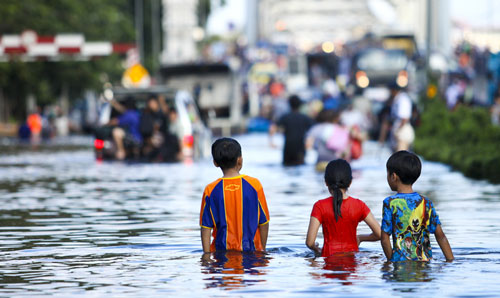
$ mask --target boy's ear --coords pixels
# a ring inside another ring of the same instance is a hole
[[[215,167],[219,167],[219,166],[215,160],[213,160],[213,163]]]
[[[243,163],[243,159],[242,156],[239,156],[237,160],[237,165],[240,169],[241,168]]]
[[[390,178],[393,182],[397,182],[399,180],[399,176],[395,173],[391,173],[393,174],[390,174]]]

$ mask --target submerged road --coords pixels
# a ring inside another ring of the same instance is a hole
[[[434,261],[429,264],[387,265],[379,243],[363,243],[359,253],[329,262],[321,258],[315,259],[303,243],[313,203],[328,196],[321,174],[314,171],[315,152],[308,152],[307,165],[291,168],[281,167],[281,150],[269,148],[266,134],[236,136],[242,145],[244,162],[242,173],[256,177],[262,182],[267,198],[271,216],[268,252],[264,254],[227,253],[214,255],[211,262],[202,262],[198,222],[201,196],[205,185],[222,175],[209,159],[189,164],[151,164],[97,163],[89,149],[34,152],[5,152],[0,155],[0,296],[58,295],[113,296],[262,296],[279,295],[301,297],[327,293],[331,296],[460,296],[496,296],[500,291],[500,222],[500,186],[469,179],[441,164],[424,161],[422,175],[414,187],[434,202],[456,257],[455,263],[444,263],[442,253],[433,238]],[[377,220],[381,220],[382,200],[391,193],[386,181],[385,163],[390,153],[375,143],[366,143],[364,157],[352,163],[354,178],[349,194],[367,202]],[[368,228],[362,223],[358,231],[367,232]]]

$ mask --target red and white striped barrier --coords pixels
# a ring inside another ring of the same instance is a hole
[[[124,54],[129,50],[135,48],[135,44],[114,44],[110,42],[87,42],[82,34],[60,34],[53,36],[39,36],[33,31],[26,31],[19,35],[6,35],[0,36],[0,61],[6,61],[15,57],[24,60],[33,60],[41,58],[54,59],[58,59],[69,56],[75,58],[86,59],[97,56],[107,56],[113,53],[120,53]]]

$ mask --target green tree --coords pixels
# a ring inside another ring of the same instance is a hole
[[[3,0],[0,9],[0,34],[19,34],[26,30],[33,30],[40,35],[49,36],[61,33],[83,33],[87,41],[110,41],[116,43],[134,43],[135,37],[133,18],[133,0],[87,0],[83,1],[65,0],[48,0],[44,1],[28,0],[23,1],[13,0]],[[88,89],[99,89],[102,85],[101,79],[104,73],[113,82],[118,82],[123,71],[121,63],[121,58],[115,55],[107,57],[92,59],[88,61],[74,61],[70,59],[57,62],[46,61],[32,62],[21,62],[14,58],[8,62],[0,62],[0,97],[5,101],[7,110],[3,114],[9,114],[13,118],[19,120],[25,117],[27,94],[33,94],[40,105],[55,102],[60,95],[64,85],[68,88],[70,99],[75,99]]]

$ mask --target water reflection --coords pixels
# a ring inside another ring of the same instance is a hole
[[[223,251],[210,254],[204,254],[201,259],[202,269],[202,273],[212,276],[203,280],[208,281],[205,288],[221,288],[226,290],[230,290],[242,288],[258,283],[263,282],[264,278],[257,278],[257,276],[262,276],[266,274],[262,268],[268,266],[270,258],[265,252],[250,252],[228,251]],[[255,278],[250,278],[251,275]]]
[[[356,254],[353,252],[348,252],[344,253],[337,253],[331,256],[324,258],[322,263],[316,259],[310,259],[310,267],[321,268],[327,272],[322,273],[318,273],[314,272],[310,274],[316,279],[326,278],[333,279],[337,279],[341,281],[343,285],[351,285],[353,284],[351,275],[355,273],[359,264],[356,258]]]
[[[384,280],[392,282],[429,282],[433,280],[432,276],[430,275],[432,267],[429,262],[386,262],[382,268],[382,276]]]

